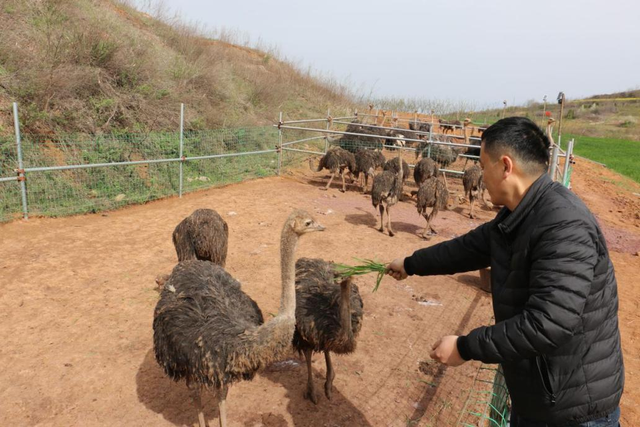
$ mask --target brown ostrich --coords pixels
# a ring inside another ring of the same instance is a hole
[[[484,202],[485,206],[490,206],[484,197],[485,187],[483,181],[483,172],[479,165],[474,165],[464,171],[463,182],[464,191],[470,203],[470,218],[475,218],[474,209],[475,202],[478,197]]]
[[[423,158],[414,166],[414,179],[416,184],[419,189],[423,182],[432,177],[437,177],[439,173],[439,166],[435,161],[430,158]]]
[[[437,234],[431,223],[436,217],[439,211],[447,208],[449,197],[449,193],[444,184],[435,177],[431,177],[423,182],[417,193],[417,212],[424,217],[427,222],[427,225],[421,237],[428,238],[430,235]],[[433,207],[431,212],[427,215],[427,208]]]
[[[196,259],[210,261],[224,268],[228,250],[228,226],[224,219],[213,209],[197,209],[189,216],[183,219],[174,229],[172,238],[179,262]],[[157,277],[156,282],[159,291],[171,275],[165,274]]]
[[[214,390],[219,397],[220,427],[226,427],[226,413],[225,404],[228,387],[239,380],[251,380],[259,368],[283,356],[290,350],[295,328],[296,297],[295,292],[295,248],[300,237],[309,232],[325,230],[305,211],[294,211],[286,220],[281,233],[281,283],[282,289],[280,309],[278,315],[265,324],[258,305],[241,290],[241,284],[220,266],[207,261],[193,260],[181,262],[174,269],[162,292],[154,313],[154,348],[156,360],[168,376],[175,381],[185,379],[188,387],[193,389],[200,427],[206,427],[200,397],[202,387]]]
[[[317,170],[319,172],[323,169],[327,169],[332,173],[327,186],[323,189],[328,190],[336,173],[340,173],[342,180],[342,192],[346,192],[344,173],[347,168],[352,175],[356,168],[355,157],[351,152],[339,147],[332,147],[320,160]]]
[[[228,248],[228,226],[224,219],[214,210],[210,209],[197,209],[192,214],[181,221],[174,230],[172,237],[179,262],[194,259],[210,261],[224,268],[225,266]]]
[[[369,176],[373,180],[375,170],[379,167],[384,167],[386,160],[383,154],[377,150],[371,150],[361,149],[356,152],[355,157],[356,165],[354,173],[354,177],[359,180],[362,173],[362,191],[366,193],[368,186],[368,182]]]
[[[317,404],[318,400],[313,381],[311,364],[313,352],[324,352],[326,364],[325,396],[330,400],[332,395],[332,385],[335,375],[331,360],[330,353],[345,354],[353,352],[357,344],[356,340],[362,326],[363,310],[363,303],[357,286],[351,284],[351,278],[342,281],[339,285],[335,283],[335,275],[333,263],[318,259],[300,258],[296,263],[296,328],[293,340],[293,346],[300,353],[305,355],[308,371],[307,387],[304,396]]]
[[[384,213],[386,210],[387,216],[387,226],[390,237],[394,237],[394,233],[391,225],[390,208],[398,202],[401,197],[403,189],[403,171],[405,162],[398,157],[396,158],[399,166],[399,170],[397,174],[391,170],[386,170],[374,177],[372,189],[372,203],[375,208],[379,208],[381,219],[381,224],[379,231],[384,233]]]
[[[410,169],[408,163],[402,159],[402,167],[400,167],[400,163],[401,159],[398,154],[398,156],[386,162],[382,170],[392,171],[390,172],[398,173],[402,170],[402,175],[401,173],[403,183],[409,178],[410,174]]]

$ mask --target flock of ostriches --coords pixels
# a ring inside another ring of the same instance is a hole
[[[226,400],[229,385],[241,380],[251,380],[259,369],[288,355],[292,348],[305,356],[308,376],[305,397],[318,404],[318,397],[313,380],[311,363],[313,352],[324,352],[326,364],[325,396],[331,400],[334,375],[331,353],[343,354],[355,351],[363,316],[363,305],[358,288],[350,278],[340,281],[333,264],[321,259],[295,258],[296,243],[305,234],[325,230],[311,215],[301,209],[291,213],[283,225],[280,243],[281,269],[281,300],[278,314],[266,322],[258,305],[241,289],[241,284],[225,270],[228,245],[228,225],[216,211],[209,209],[198,209],[178,224],[173,233],[173,241],[179,261],[171,273],[158,279],[160,297],[154,312],[153,335],[155,358],[166,374],[175,381],[184,379],[193,396],[200,427],[206,426],[201,397],[202,390],[212,390],[218,399],[220,427],[226,427]],[[388,209],[401,199],[403,186],[410,173],[408,164],[398,156],[388,162],[378,150],[360,150],[354,154],[338,147],[329,150],[320,162],[319,169],[328,168],[332,174],[328,187],[336,173],[340,172],[344,183],[345,169],[364,181],[362,188],[366,190],[369,178],[373,178],[371,194],[373,205],[381,210],[381,232],[386,211],[389,235],[393,236]],[[418,190],[411,193],[417,197],[417,211],[428,220],[425,234],[433,231],[430,222],[441,208],[445,208],[449,197],[445,182],[438,179],[439,167],[431,158],[423,158],[415,165],[414,176]],[[464,173],[464,188],[472,203],[482,189],[482,170],[474,165]],[[382,173],[374,174],[381,167]]]

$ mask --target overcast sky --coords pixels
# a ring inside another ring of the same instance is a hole
[[[560,90],[573,99],[595,94],[615,92],[640,87],[640,1],[544,0],[534,1],[504,0],[438,0],[298,1],[282,0],[257,1],[163,0],[167,8],[180,13],[186,22],[197,22],[211,28],[227,28],[246,34],[254,42],[260,39],[264,44],[277,46],[282,55],[311,67],[317,72],[331,75],[366,93],[376,96],[461,100],[487,105],[501,105],[504,98],[510,103],[523,103],[530,99],[540,100],[545,95],[554,100]]]

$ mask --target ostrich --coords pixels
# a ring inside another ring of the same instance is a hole
[[[283,227],[280,241],[282,290],[279,314],[267,323],[263,323],[263,316],[256,303],[242,291],[240,283],[221,267],[208,261],[192,260],[179,263],[174,269],[162,292],[154,312],[154,348],[156,360],[168,376],[175,381],[185,378],[188,387],[193,389],[200,427],[206,426],[200,400],[201,388],[213,388],[219,396],[220,426],[226,427],[226,413],[225,402],[229,385],[241,380],[251,380],[259,368],[283,356],[290,350],[295,328],[295,274],[294,253],[299,238],[306,233],[324,230],[307,212],[296,210],[288,217]]]
[[[197,209],[189,216],[183,219],[174,229],[172,238],[179,262],[195,259],[202,260],[207,260],[224,268],[225,266],[228,248],[228,226],[224,219],[213,209]],[[171,275],[165,274],[156,278],[156,283],[159,291]]]
[[[383,170],[392,172],[397,173],[402,175],[402,182],[404,183],[408,178],[410,174],[410,169],[408,164],[405,160],[401,159],[399,155],[397,157],[392,159],[386,162],[383,168]],[[402,162],[402,167],[400,167],[400,162]]]
[[[356,152],[355,157],[356,165],[354,173],[355,178],[359,180],[361,172],[363,175],[363,180],[362,191],[366,193],[368,186],[368,179],[370,176],[373,180],[375,169],[379,167],[384,167],[386,160],[383,154],[377,150],[371,150],[361,149]]]
[[[403,189],[403,171],[405,162],[400,159],[399,154],[396,161],[399,166],[399,171],[396,173],[389,169],[385,170],[380,174],[374,177],[372,189],[372,203],[375,208],[379,208],[381,219],[381,225],[379,231],[384,233],[384,212],[387,211],[387,226],[390,237],[394,237],[394,233],[391,226],[390,211],[390,207],[396,204],[401,197]],[[385,166],[389,165],[390,161]]]
[[[346,191],[344,174],[344,170],[348,168],[352,176],[356,168],[355,159],[354,155],[350,152],[339,147],[332,147],[320,160],[317,170],[319,172],[326,167],[331,173],[331,177],[324,190],[328,190],[335,175],[339,170],[342,180],[342,192]]]
[[[326,364],[325,396],[330,400],[332,395],[332,384],[335,376],[329,352],[344,354],[354,352],[357,343],[356,339],[362,326],[363,310],[363,303],[357,286],[351,284],[351,278],[347,278],[338,285],[334,281],[335,275],[333,263],[318,259],[300,258],[296,263],[296,328],[293,339],[293,346],[297,351],[305,356],[308,370],[307,388],[304,396],[317,404],[318,400],[313,383],[311,363],[313,352],[324,352]]]
[[[432,177],[437,177],[439,172],[439,167],[437,163],[430,158],[423,158],[414,166],[414,180],[419,189],[423,182]]]
[[[179,262],[192,259],[207,260],[219,265],[224,268],[226,260],[228,247],[228,226],[224,219],[214,210],[210,209],[197,209],[192,214],[181,221],[176,227],[173,232],[172,238],[177,254]]]
[[[475,200],[479,197],[487,205],[488,205],[484,198],[484,193],[485,189],[483,181],[483,172],[479,165],[474,165],[464,171],[463,180],[463,184],[465,195],[468,197],[470,205],[470,218],[475,218],[474,209]]]
[[[424,217],[427,222],[427,225],[421,237],[427,238],[430,235],[437,234],[430,222],[436,217],[439,210],[447,208],[449,193],[444,184],[435,177],[430,177],[421,185],[417,193],[417,212]],[[433,208],[430,214],[426,212],[429,207]]]
[[[471,120],[467,118],[463,123],[463,131],[465,143],[466,144],[471,146],[470,137],[473,132],[473,129]],[[480,155],[480,147],[469,147],[466,152],[466,154],[476,156]],[[466,161],[465,164],[466,166]]]

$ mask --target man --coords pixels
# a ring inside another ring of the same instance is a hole
[[[482,136],[480,158],[486,188],[493,203],[504,207],[493,220],[458,238],[416,251],[411,256],[394,260],[387,268],[388,273],[399,281],[411,275],[451,274],[491,267],[492,295],[496,324],[475,329],[465,336],[445,336],[434,345],[431,357],[450,366],[457,366],[469,360],[501,364],[512,400],[511,427],[546,426],[618,426],[620,413],[619,405],[624,383],[624,372],[617,313],[618,305],[616,280],[604,238],[594,217],[578,197],[547,176],[549,140],[533,122],[525,118],[512,117],[500,120],[486,130]]]

